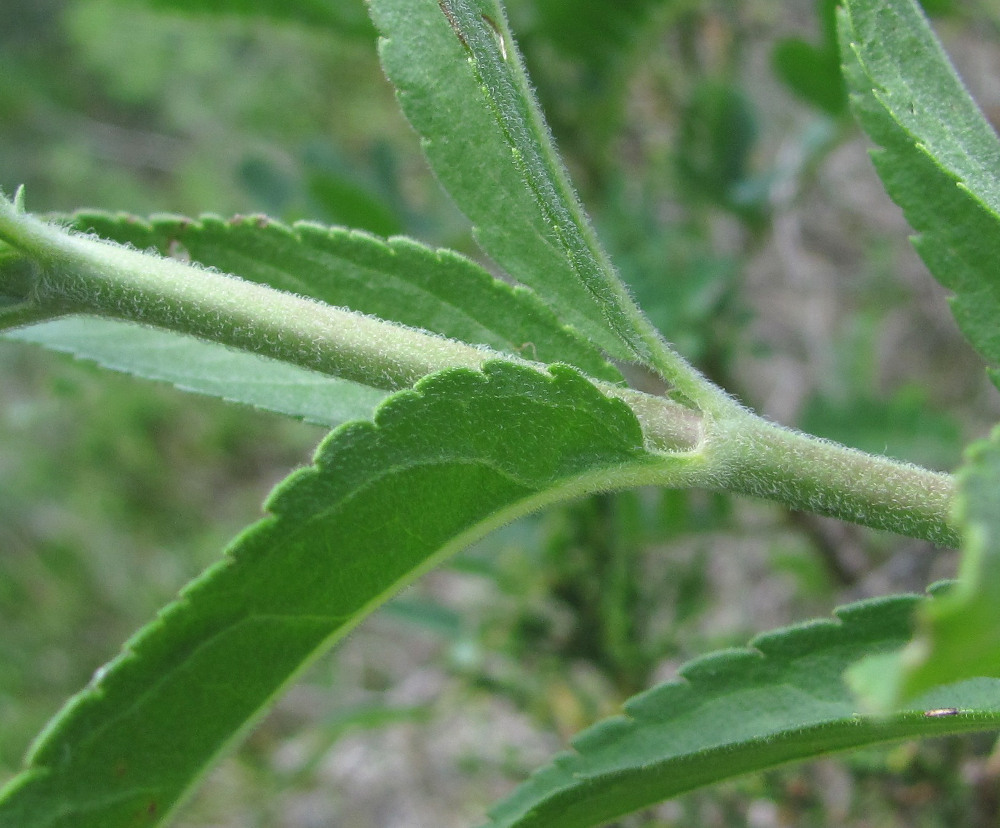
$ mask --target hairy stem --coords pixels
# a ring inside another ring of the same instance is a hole
[[[0,327],[11,327],[69,314],[86,314],[142,323],[226,345],[374,387],[393,390],[409,387],[422,377],[448,367],[479,368],[490,359],[505,359],[545,370],[545,366],[318,302],[182,262],[141,252],[93,238],[75,235],[26,215],[0,197],[0,237],[21,252],[0,260],[0,292],[21,301],[0,310]],[[642,420],[651,449],[664,451],[691,449],[701,438],[699,414],[680,404],[600,382],[605,392],[625,400]]]
[[[143,323],[235,347],[329,374],[390,390],[408,387],[424,375],[451,365],[477,368],[494,354],[470,346],[225,275],[87,237],[73,235],[14,210],[9,203],[0,201],[0,237],[27,254],[34,263],[33,283],[21,299],[36,306],[35,317],[81,313]],[[7,266],[0,270],[0,293],[15,289],[14,276],[23,284],[23,265],[16,274]]]
[[[790,507],[948,546],[958,546],[959,538],[950,516],[955,493],[954,477],[853,449],[778,426],[746,413],[733,418],[712,429],[709,441],[724,458],[717,468],[722,473],[715,485],[729,491],[778,501]]]
[[[0,238],[20,252],[0,257],[0,294],[8,303],[0,306],[0,324],[24,324],[71,313],[82,313],[153,325],[387,390],[407,388],[423,376],[450,367],[480,368],[486,360],[507,359],[545,371],[545,366],[309,300],[223,274],[64,231],[28,216],[0,197]],[[682,481],[673,465],[669,476],[638,480],[636,484],[704,486],[767,498],[800,509],[953,546],[958,538],[949,520],[954,483],[949,476],[853,450],[773,425],[747,412],[723,394],[699,395],[704,414],[672,401],[600,382],[602,390],[625,401],[639,418],[650,451],[687,454]]]

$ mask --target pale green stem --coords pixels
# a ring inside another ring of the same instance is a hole
[[[720,462],[712,469],[716,488],[778,501],[790,507],[912,537],[922,538],[943,546],[957,546],[960,540],[950,516],[955,495],[955,480],[951,475],[930,471],[917,466],[869,454],[771,424],[747,412],[709,429],[709,452],[719,454]]]
[[[148,324],[242,349],[329,374],[392,390],[409,386],[422,377],[447,365],[477,368],[494,354],[484,350],[286,293],[237,278],[86,237],[72,235],[11,209],[10,203],[0,202],[0,236],[30,256],[36,264],[35,283],[28,297],[49,316],[83,313]]]

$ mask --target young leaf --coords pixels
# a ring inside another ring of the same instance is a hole
[[[74,228],[144,250],[153,248],[162,254],[186,258],[253,282],[473,344],[482,344],[536,361],[568,363],[596,378],[614,381],[622,378],[593,345],[569,329],[529,290],[513,287],[493,277],[471,260],[449,250],[435,250],[403,236],[385,240],[367,233],[303,222],[290,227],[259,216],[225,219],[206,215],[197,220],[173,216],[155,216],[146,221],[128,215],[91,212],[72,216]]]
[[[956,505],[957,519],[963,529],[963,554],[958,582],[923,610],[919,617],[921,624],[913,641],[905,648],[882,659],[861,662],[849,673],[852,683],[871,708],[883,710],[892,709],[901,702],[934,687],[976,677],[1000,678],[1000,644],[996,632],[1000,627],[1000,428],[996,428],[989,439],[974,444],[967,452],[967,463],[958,471],[959,493]]]
[[[531,94],[521,59],[510,35],[502,8],[495,0],[371,0],[370,10],[383,39],[380,50],[384,69],[398,91],[402,109],[423,140],[424,150],[438,178],[473,224],[481,247],[515,279],[534,288],[563,318],[613,356],[626,359],[645,356],[648,347],[640,333],[641,317],[598,243],[552,145],[541,114]]]
[[[883,148],[873,154],[875,165],[890,196],[902,207],[909,222],[919,234],[914,244],[933,275],[954,293],[950,304],[964,334],[989,363],[1000,365],[1000,284],[996,279],[996,262],[1000,260],[1000,142],[955,73],[915,0],[847,0],[840,17],[841,49],[854,109],[865,130]],[[995,384],[1000,377],[992,372]]]
[[[750,642],[750,649],[721,651],[681,667],[681,680],[663,684],[627,702],[624,716],[605,720],[573,739],[574,753],[563,753],[492,810],[490,828],[580,828],[599,824],[699,786],[793,760],[814,757],[834,751],[898,739],[997,727],[1000,723],[1000,680],[964,682],[922,697],[906,711],[884,720],[862,718],[840,675],[859,656],[892,650],[908,637],[914,607],[926,600],[916,596],[896,596],[848,605],[836,611],[837,621],[816,621],[762,635]]]
[[[4,338],[33,343],[95,362],[103,367],[149,379],[168,382],[183,390],[213,396],[302,419],[320,425],[334,427],[352,419],[367,418],[386,395],[384,391],[245,352],[174,333],[114,320],[91,317],[69,317],[6,332]]]
[[[966,464],[958,471],[959,497],[956,507],[957,518],[964,531],[963,557],[958,582],[952,590],[928,608],[925,629],[912,648],[916,663],[907,672],[902,692],[908,696],[939,684],[977,676],[1000,677],[1000,644],[996,632],[1000,627],[1000,429],[995,429],[990,438],[969,447]]]
[[[374,423],[350,423],[333,432],[317,451],[314,465],[292,475],[268,499],[269,516],[236,538],[226,559],[193,583],[59,714],[32,749],[25,770],[0,793],[0,827],[132,828],[160,824],[220,753],[224,752],[313,658],[421,572],[489,530],[542,505],[590,491],[644,482],[647,473],[675,467],[681,475],[691,459],[648,454],[638,420],[622,402],[607,398],[572,369],[556,367],[550,374],[495,361],[481,373],[459,368],[441,372],[388,399],[377,411]]]

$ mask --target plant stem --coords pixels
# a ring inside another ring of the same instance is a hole
[[[0,237],[22,253],[0,259],[0,294],[10,298],[0,323],[24,324],[76,312],[142,323],[193,336],[386,390],[405,389],[429,373],[453,367],[479,369],[487,361],[504,358],[545,372],[546,366],[309,300],[172,259],[162,258],[88,237],[73,235],[26,215],[0,197]],[[669,454],[686,453],[689,459],[682,480],[672,465],[669,478],[641,482],[709,487],[776,500],[791,507],[949,545],[957,544],[957,533],[948,521],[954,486],[951,477],[871,455],[776,426],[744,410],[722,392],[701,394],[704,414],[667,399],[599,382],[603,391],[626,402],[641,422],[649,450]],[[691,384],[708,383],[691,377]]]
[[[234,347],[322,372],[390,390],[408,387],[427,374],[448,366],[478,368],[494,354],[470,346],[208,270],[87,237],[73,235],[14,210],[8,202],[0,201],[0,236],[35,261],[34,283],[21,298],[33,301],[37,309],[33,319],[80,313],[143,323]],[[14,288],[14,276],[24,276],[11,270],[16,261],[0,273],[0,293]]]
[[[208,340],[377,388],[396,390],[409,387],[425,375],[450,367],[480,368],[487,360],[504,359],[545,371],[547,366],[289,294],[262,285],[88,237],[75,235],[26,215],[0,197],[0,237],[22,252],[0,260],[0,292],[22,300],[0,313],[0,327],[11,327],[77,313],[137,322]],[[690,450],[700,439],[700,414],[684,406],[606,383],[598,383],[606,393],[621,398],[637,412],[652,450]]]
[[[957,547],[960,537],[950,518],[956,485],[952,476],[867,453],[778,426],[746,412],[712,428],[707,442],[724,457],[716,470],[721,473],[714,486],[730,491],[778,501],[790,507],[944,545]]]

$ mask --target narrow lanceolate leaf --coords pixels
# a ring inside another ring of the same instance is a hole
[[[596,825],[702,785],[795,760],[890,740],[999,727],[1000,723],[1000,680],[982,680],[953,685],[920,697],[908,710],[879,721],[861,716],[840,674],[860,656],[893,650],[908,638],[914,607],[926,599],[915,596],[898,596],[849,605],[836,611],[837,620],[817,621],[759,636],[744,650],[729,650],[699,659],[680,669],[681,679],[652,689],[626,703],[625,716],[607,720],[580,734],[573,742],[574,752],[560,755],[492,811],[491,828],[579,828]]]
[[[386,73],[397,88],[402,109],[423,140],[425,152],[438,178],[473,224],[481,247],[515,279],[534,288],[562,317],[612,355],[622,358],[643,357],[647,348],[639,332],[639,314],[598,243],[552,145],[548,131],[530,91],[521,60],[497,0],[371,0],[370,11],[384,39],[380,51]]]
[[[154,249],[164,255],[189,259],[260,284],[477,345],[482,344],[532,360],[567,363],[598,379],[621,380],[620,375],[602,356],[597,348],[565,326],[530,290],[513,287],[491,276],[482,267],[453,251],[430,248],[404,236],[385,240],[364,232],[300,221],[291,227],[260,216],[225,219],[206,215],[197,220],[173,216],[155,216],[146,221],[129,215],[88,212],[72,216],[73,227],[143,250]]]
[[[963,554],[958,581],[939,598],[924,608],[916,636],[908,646],[883,658],[861,662],[849,675],[864,701],[874,709],[887,710],[929,689],[961,680],[979,677],[1000,678],[1000,570],[1000,427],[987,439],[968,448],[966,464],[958,472],[959,491],[956,506],[956,519],[963,531]]]
[[[377,411],[374,423],[354,422],[338,429],[320,446],[313,465],[290,476],[267,501],[268,516],[234,541],[225,560],[192,584],[60,713],[33,747],[23,772],[0,793],[1,828],[133,828],[161,824],[190,788],[293,678],[318,654],[419,573],[491,529],[544,504],[592,490],[641,483],[673,462],[682,474],[688,459],[655,457],[646,452],[638,420],[622,402],[607,398],[571,368],[554,368],[550,375],[505,363],[488,363],[483,373],[451,368],[389,398]]]
[[[883,149],[873,154],[876,167],[890,196],[902,207],[910,224],[919,234],[915,243],[928,268],[943,285],[953,291],[952,309],[964,334],[993,367],[1000,365],[1000,281],[996,277],[1000,251],[1000,142],[955,73],[915,0],[847,0],[840,18],[841,49],[854,109],[866,131]]]
[[[275,360],[170,332],[114,320],[91,317],[69,317],[8,331],[3,338],[33,343],[95,362],[103,367],[148,379],[168,382],[183,390],[213,396],[301,419],[323,426],[334,427],[349,420],[369,417],[386,392]]]

